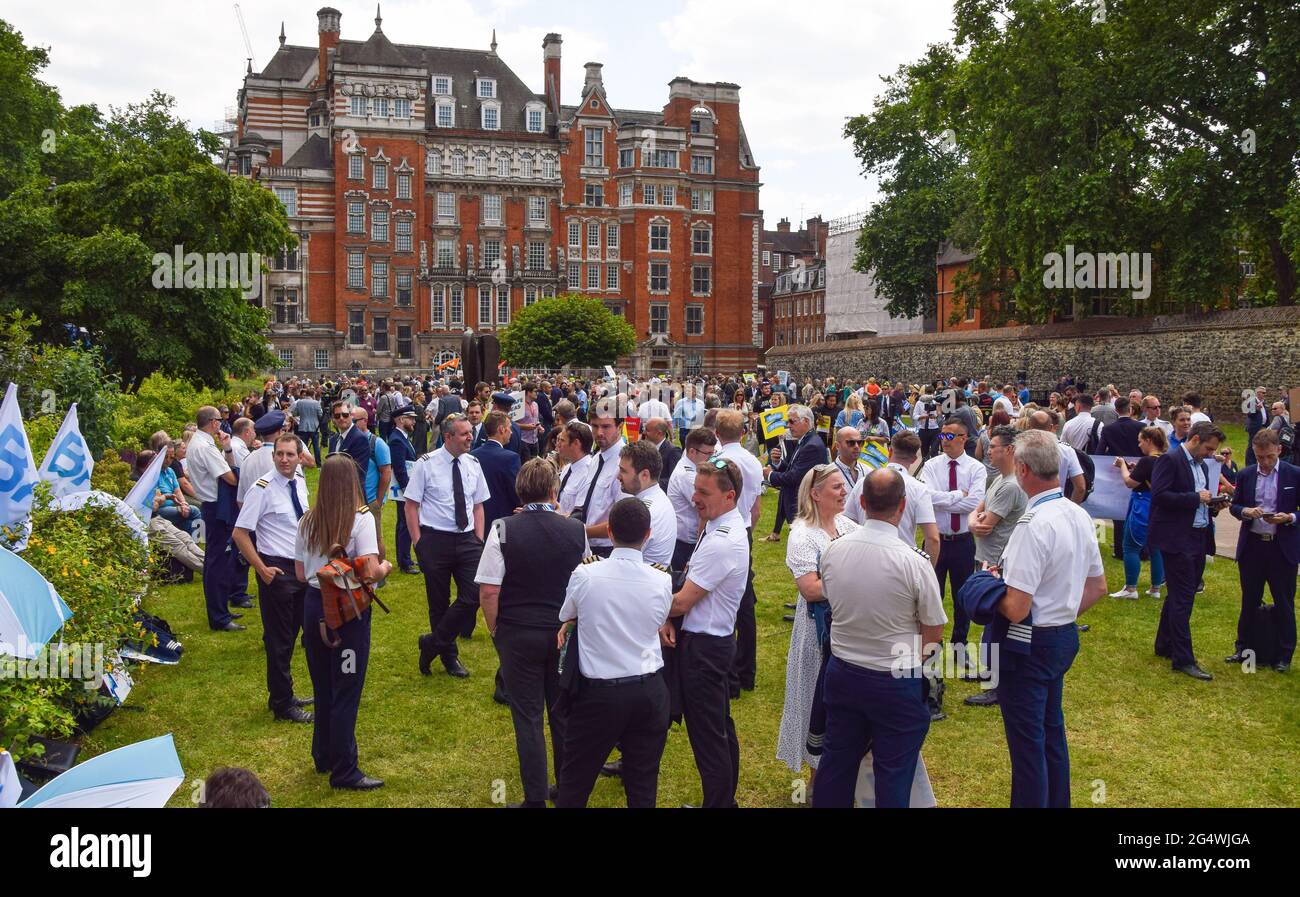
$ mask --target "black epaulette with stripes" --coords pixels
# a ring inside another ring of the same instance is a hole
[[[655,562],[647,562],[649,566],[655,569],[666,573],[670,573],[671,571],[669,566],[661,563]]]
[[[583,564],[588,564],[596,562],[603,560],[601,556],[593,554],[584,558],[582,561]]]
[[[258,480],[254,483],[254,486],[264,488],[269,486],[269,479],[264,477]]]
[[[362,514],[370,514],[370,507],[367,505],[362,505],[357,509],[357,513]]]
[[[720,525],[713,531],[715,532],[725,534],[729,533],[730,529],[729,525]]]
[[[928,562],[931,561],[931,556],[926,552],[920,548],[912,545],[912,550],[922,557]]]

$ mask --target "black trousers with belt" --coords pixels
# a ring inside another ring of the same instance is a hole
[[[455,638],[475,619],[479,604],[478,586],[474,580],[484,543],[473,532],[459,533],[440,531],[421,525],[419,540],[415,547],[417,558],[424,576],[430,627],[437,653],[445,659],[459,656]],[[456,601],[451,603],[451,583],[454,578],[456,586]]]
[[[1204,549],[1189,555],[1162,550],[1168,591],[1161,610],[1155,642],[1155,652],[1157,656],[1169,658],[1174,669],[1195,663],[1190,624],[1195,595],[1204,572],[1206,557]]]
[[[1250,618],[1262,602],[1264,589],[1267,584],[1279,619],[1280,661],[1290,662],[1296,648],[1297,632],[1294,602],[1297,585],[1297,565],[1286,562],[1276,540],[1266,540],[1248,531],[1238,566],[1242,595],[1235,648],[1239,651],[1249,647],[1248,640]]]
[[[260,616],[263,624],[263,638],[267,662],[268,707],[275,713],[285,713],[292,707],[294,693],[291,666],[294,646],[302,627],[306,584],[296,579],[293,559],[262,554],[261,558],[268,567],[277,568],[281,571],[269,585],[257,578]]]
[[[954,621],[951,639],[952,645],[965,644],[968,638],[971,621],[956,598],[958,591],[975,570],[975,545],[973,536],[969,532],[952,536],[942,535],[938,561],[935,568],[941,595],[947,578],[950,590],[950,596],[954,609]]]
[[[545,628],[532,628],[501,621],[498,625],[494,642],[500,661],[500,672],[508,692],[525,802],[542,803],[548,799],[549,789],[546,743],[543,714],[549,721],[555,770],[562,769],[564,755],[565,719],[563,714],[557,715],[553,709],[559,694],[558,655],[556,632],[558,625]]]
[[[729,675],[733,668],[736,645],[734,638],[683,631],[679,634],[677,646],[682,693],[684,721],[702,784],[704,807],[730,808],[736,806],[735,796],[739,773],[739,750],[735,727],[730,712]]]
[[[749,545],[749,565],[745,590],[738,608],[736,622],[736,642],[734,656],[734,667],[728,680],[732,693],[739,689],[754,690],[756,679],[757,638],[756,633],[756,594],[754,588],[753,553],[753,530],[751,526],[746,532]]]
[[[557,807],[582,807],[586,805],[601,768],[616,744],[622,752],[622,779],[629,808],[653,808],[656,803],[658,773],[669,727],[669,697],[661,671],[646,678],[618,684],[583,678],[579,692],[571,707],[566,723],[563,764],[560,768]]]
[[[304,599],[303,629],[305,654],[314,692],[314,722],[312,753],[317,772],[330,772],[330,785],[343,786],[354,784],[364,777],[359,768],[355,730],[370,651],[372,608],[367,608],[360,617],[344,624],[334,635],[341,643],[333,647],[323,641],[320,634],[320,621],[323,617],[321,592],[317,588],[307,587]]]

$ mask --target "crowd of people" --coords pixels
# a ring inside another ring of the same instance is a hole
[[[755,686],[758,659],[752,548],[766,491],[776,490],[774,542],[789,523],[786,559],[796,592],[777,757],[797,773],[810,766],[816,806],[926,806],[935,803],[920,753],[929,725],[943,719],[944,657],[955,658],[955,675],[985,684],[966,704],[1001,707],[1010,756],[1013,806],[1069,805],[1068,752],[1061,704],[1064,678],[1079,649],[1077,618],[1108,592],[1093,524],[1084,508],[1100,456],[1111,456],[1132,496],[1114,537],[1126,580],[1111,598],[1138,599],[1142,561],[1150,565],[1149,596],[1164,596],[1154,650],[1179,673],[1209,681],[1193,652],[1190,619],[1220,510],[1240,519],[1241,625],[1229,663],[1250,660],[1253,620],[1268,585],[1278,621],[1280,650],[1270,665],[1285,673],[1295,648],[1294,596],[1299,555],[1297,450],[1286,397],[1268,407],[1262,388],[1246,408],[1250,450],[1241,469],[1197,394],[1188,392],[1173,409],[1140,389],[1089,388],[1066,377],[1049,392],[967,378],[911,386],[873,377],[860,382],[747,375],[706,377],[691,383],[514,376],[471,384],[433,375],[370,382],[361,377],[276,381],[232,407],[204,407],[178,440],[156,433],[150,449],[170,455],[155,498],[155,518],[202,576],[209,626],[235,633],[254,570],[267,659],[268,709],[279,719],[314,724],[314,765],[338,789],[372,789],[384,784],[361,770],[355,731],[369,654],[371,609],[392,571],[424,578],[429,627],[411,646],[419,673],[470,677],[456,646],[482,620],[499,654],[492,692],[511,712],[526,806],[584,806],[599,774],[622,776],[629,806],[653,806],[668,726],[680,720],[689,737],[706,807],[735,807],[741,759],[730,703]],[[313,697],[296,696],[289,665],[301,632]],[[396,545],[383,543],[383,517],[394,502]],[[784,406],[782,432],[764,429],[763,413]],[[321,467],[314,500],[301,470]],[[204,522],[204,548],[190,547],[197,520]],[[983,645],[968,646],[972,623],[983,627]]]

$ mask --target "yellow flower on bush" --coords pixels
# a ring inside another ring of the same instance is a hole
[[[83,558],[81,564],[82,562],[82,566],[87,566],[88,564],[88,559],[84,558]]]
[[[56,548],[53,546],[48,546],[46,549],[48,554],[52,555],[56,554]]]

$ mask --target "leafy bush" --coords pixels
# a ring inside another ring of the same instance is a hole
[[[135,483],[130,478],[132,466],[122,460],[116,452],[108,450],[96,461],[91,480],[91,489],[102,491],[123,499]]]
[[[261,380],[229,380],[226,389],[217,391],[170,379],[156,373],[143,380],[137,392],[125,394],[118,404],[113,430],[113,444],[119,451],[134,452],[146,448],[151,435],[162,429],[175,439],[186,425],[194,422],[197,410],[204,405],[218,406],[231,403],[251,392],[261,392]]]

